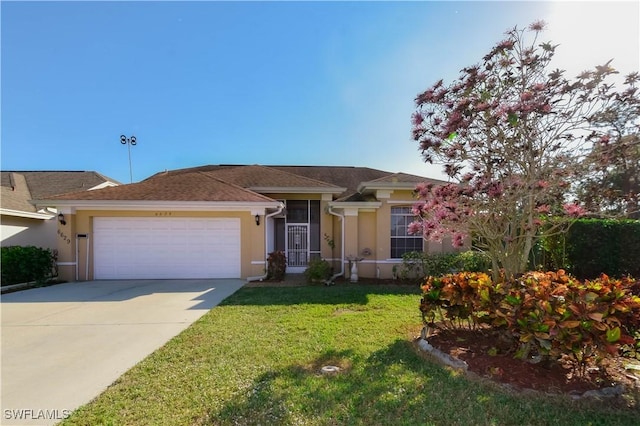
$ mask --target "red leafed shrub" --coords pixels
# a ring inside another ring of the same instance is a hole
[[[634,346],[638,343],[634,338],[640,330],[640,297],[632,293],[639,284],[634,278],[612,279],[604,274],[594,280],[580,281],[560,270],[556,272],[529,272],[515,279],[500,278],[496,283],[485,273],[461,273],[429,278],[422,287],[422,297],[420,307],[426,328],[468,328],[473,329],[488,326],[500,332],[503,339],[512,341],[515,356],[523,359],[538,358],[557,359],[568,354],[579,365],[610,355],[616,355],[622,346]]]

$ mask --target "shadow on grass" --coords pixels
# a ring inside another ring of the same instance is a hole
[[[606,404],[580,403],[561,398],[537,397],[511,393],[495,386],[469,379],[461,373],[445,368],[418,355],[412,342],[399,340],[365,358],[349,350],[324,352],[304,365],[297,364],[273,371],[269,371],[257,377],[249,387],[220,409],[208,412],[202,424],[218,425],[299,424],[329,425],[344,424],[364,425],[415,424],[527,424],[531,425],[562,424],[612,424],[627,425],[636,424],[638,411],[619,411],[607,408]],[[341,368],[337,374],[321,374],[321,367],[330,364]]]
[[[263,287],[243,288],[223,301],[221,305],[237,306],[248,305],[289,305],[312,304],[367,304],[369,300],[368,295],[420,295],[420,287],[391,285],[362,285],[353,284],[341,286],[318,286],[296,287]]]
[[[281,370],[264,373],[255,380],[251,388],[218,411],[208,413],[209,424],[296,424],[300,423],[327,424],[396,424],[410,422],[416,409],[424,403],[424,386],[437,387],[435,383],[444,380],[451,380],[449,372],[422,360],[416,355],[411,342],[399,340],[384,349],[372,353],[365,359],[349,350],[324,352],[304,365],[292,365]],[[321,373],[322,367],[327,365],[339,367],[339,372],[328,374]],[[403,378],[412,379],[414,383],[403,383]]]

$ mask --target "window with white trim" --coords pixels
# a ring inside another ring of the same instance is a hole
[[[423,239],[422,235],[410,235],[408,232],[408,227],[415,219],[410,207],[402,206],[391,207],[391,258],[401,258],[404,253],[415,251],[423,251]]]

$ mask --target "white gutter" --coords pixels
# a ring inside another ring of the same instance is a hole
[[[285,205],[283,203],[279,203],[278,210],[265,216],[264,224],[265,232],[265,265],[267,266],[267,270],[264,275],[259,276],[247,277],[246,281],[248,282],[257,281],[261,281],[267,278],[268,274],[268,263],[267,265],[268,259],[267,260],[268,252],[268,219],[281,213],[285,209]]]
[[[54,216],[54,214],[50,214],[37,212],[31,212],[14,210],[10,209],[0,208],[0,214],[10,216],[27,218],[36,219],[48,220]]]
[[[338,273],[333,275],[327,282],[328,284],[332,283],[336,278],[340,276],[344,276],[344,270],[345,258],[344,254],[345,250],[345,221],[344,214],[339,214],[333,211],[333,206],[329,205],[328,207],[328,211],[330,214],[338,217],[341,223],[341,261],[340,259],[341,271]]]

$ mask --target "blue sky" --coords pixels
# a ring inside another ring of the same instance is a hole
[[[557,65],[576,73],[614,58],[613,66],[625,73],[639,69],[639,2],[632,2],[326,2],[1,2],[1,166],[3,170],[95,170],[127,184],[130,180],[127,147],[119,143],[120,134],[135,135],[139,144],[131,148],[134,182],[162,170],[213,164],[352,165],[411,173],[434,178],[442,177],[439,166],[424,165],[409,132],[414,97],[440,78],[452,82],[462,68],[479,62],[507,29],[543,19],[550,25],[542,38],[558,43]]]

